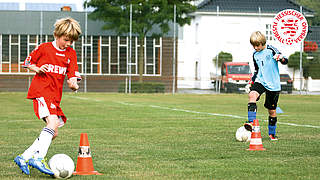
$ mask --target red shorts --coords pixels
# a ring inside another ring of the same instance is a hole
[[[39,119],[43,119],[49,116],[50,115],[57,115],[60,121],[60,123],[59,127],[63,126],[67,119],[59,105],[59,103],[49,98],[40,97],[40,98],[31,99],[33,100],[34,111],[36,115]]]

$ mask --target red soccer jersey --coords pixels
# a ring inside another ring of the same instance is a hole
[[[77,58],[75,50],[69,47],[64,50],[57,49],[55,42],[44,43],[31,52],[24,62],[23,66],[27,67],[33,64],[39,67],[45,64],[48,64],[48,72],[44,73],[38,73],[35,75],[29,88],[27,98],[32,99],[42,97],[53,98],[56,102],[60,103],[62,95],[63,85],[66,74],[69,78],[76,77],[79,79],[81,79],[80,75],[78,71]]]

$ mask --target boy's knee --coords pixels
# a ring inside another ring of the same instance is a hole
[[[59,118],[55,115],[50,115],[46,118],[47,126],[48,127],[55,130],[58,128],[59,124]]]
[[[259,93],[255,91],[252,91],[248,94],[249,98],[249,102],[256,102],[259,96]]]
[[[276,117],[276,110],[270,109],[267,111],[269,112],[269,116],[274,117]]]

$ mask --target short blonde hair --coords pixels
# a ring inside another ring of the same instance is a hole
[[[82,32],[81,33],[81,29],[79,23],[75,20],[72,18],[68,17],[66,18],[62,18],[57,20],[54,25],[55,29],[54,30],[54,36],[59,37],[64,36],[64,35],[68,37],[69,38],[74,41],[78,40],[79,37]]]
[[[259,31],[255,31],[257,32],[253,32],[250,37],[250,42],[252,46],[259,46],[260,44],[264,46],[266,43],[266,39],[265,35],[264,35]]]

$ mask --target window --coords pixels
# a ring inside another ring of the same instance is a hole
[[[269,41],[273,41],[274,40],[272,30],[272,28],[271,24],[266,24],[266,31],[265,36],[266,34],[266,40]]]
[[[146,38],[146,48],[145,46],[146,54],[145,73],[145,74],[152,75],[160,74],[160,68],[161,50],[161,39],[155,40],[157,39],[151,38]]]
[[[138,37],[133,37],[131,47],[131,59],[130,56],[130,44],[129,37],[125,36],[88,36],[86,41],[84,36],[80,36],[79,40],[72,43],[72,48],[76,50],[79,71],[80,73],[95,74],[130,75],[138,75],[138,64],[139,50]],[[0,72],[15,73],[28,73],[28,70],[21,67],[28,55],[42,42],[52,42],[55,38],[51,35],[21,35],[17,34],[11,35],[0,34]],[[154,38],[148,37],[144,39],[144,75],[154,76],[157,75],[161,75],[162,47],[162,38]]]

